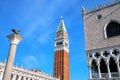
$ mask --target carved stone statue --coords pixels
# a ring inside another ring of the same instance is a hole
[[[11,31],[15,34],[19,34],[20,32],[20,30],[11,29],[13,30]]]

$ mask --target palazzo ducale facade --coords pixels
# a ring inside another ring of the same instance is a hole
[[[83,8],[82,9],[82,13],[84,24],[85,43],[85,47],[87,58],[87,65],[89,69],[89,80],[120,80],[120,2],[117,0],[115,0],[114,3],[112,3],[104,5],[99,5],[99,8],[94,9],[90,11],[88,11]]]

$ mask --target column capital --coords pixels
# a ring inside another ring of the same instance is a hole
[[[18,34],[11,34],[6,37],[10,40],[10,44],[15,45],[17,45],[23,38]]]
[[[18,77],[18,80],[21,80],[22,76],[20,74]]]
[[[87,62],[87,66],[90,67],[91,67],[91,62]]]
[[[97,65],[100,66],[100,61],[97,61]]]
[[[109,65],[109,62],[106,62],[106,65]]]
[[[115,62],[117,63],[115,64],[119,64],[119,57],[118,57]]]

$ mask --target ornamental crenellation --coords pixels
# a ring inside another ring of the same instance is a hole
[[[86,10],[83,6],[82,9],[82,14],[87,14],[100,10],[111,6],[116,4],[120,3],[120,1],[118,0],[114,0],[114,2],[107,2],[105,5],[99,4],[97,8],[93,7],[92,8],[91,10]],[[83,11],[83,9],[84,9],[84,10]]]

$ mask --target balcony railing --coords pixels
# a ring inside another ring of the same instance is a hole
[[[104,78],[108,77],[108,73],[101,73],[101,77]]]
[[[120,72],[111,72],[111,78],[120,78],[119,73]],[[104,79],[109,78],[109,74],[107,73],[101,73],[101,79]],[[99,78],[98,79],[100,78],[98,73],[94,73],[96,74],[92,74],[92,78],[95,79]]]
[[[95,74],[94,75],[93,73],[92,78],[99,78],[99,74],[97,73]]]
[[[111,72],[111,77],[120,77],[119,74],[119,72],[113,72],[112,74]]]

